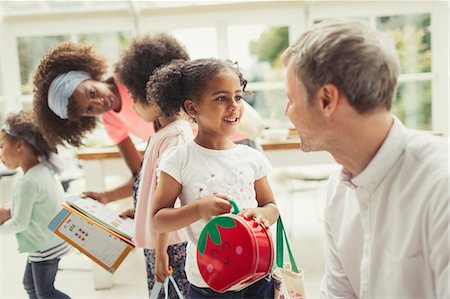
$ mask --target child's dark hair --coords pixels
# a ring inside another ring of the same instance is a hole
[[[208,81],[213,76],[222,71],[231,70],[239,77],[240,83],[244,92],[247,82],[243,77],[237,65],[229,60],[223,60],[212,58],[207,59],[199,59],[188,61],[177,60],[170,63],[155,70],[147,84],[147,102],[156,103],[164,114],[168,116],[178,113],[182,107],[185,110],[184,103],[186,99],[190,99],[194,100],[199,99]]]
[[[51,152],[56,153],[56,148],[52,147],[47,141],[41,133],[31,112],[20,111],[22,112],[8,114],[5,122],[5,126],[1,130],[10,141],[15,142],[19,140],[23,140],[29,145],[33,152],[37,156],[43,156],[46,158],[48,158]]]
[[[115,67],[115,72],[118,76],[120,81],[124,84],[130,93],[134,101],[138,101],[144,103],[146,102],[146,84],[155,69],[176,59],[189,60],[189,55],[185,48],[171,35],[166,33],[159,33],[152,35],[147,35],[134,38],[123,52]]]
[[[84,71],[90,74],[93,80],[101,81],[107,67],[106,58],[97,54],[94,50],[92,45],[82,43],[66,42],[62,42],[49,50],[41,60],[34,73],[34,94],[33,107],[37,122],[41,130],[49,142],[53,146],[66,142],[69,144],[77,147],[81,145],[84,134],[95,128],[97,119],[94,117],[82,117],[75,101],[69,101],[68,108],[68,119],[62,119],[58,116],[49,108],[48,101],[48,92],[51,82],[59,75],[70,71],[79,70]]]

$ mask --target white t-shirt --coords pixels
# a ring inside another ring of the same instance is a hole
[[[325,253],[326,269],[322,285],[322,298],[449,298],[449,261],[448,238],[449,221],[448,212],[449,201],[448,186],[449,175],[448,164],[448,139],[424,134],[415,134],[403,126],[399,120],[395,119],[394,123],[382,146],[367,167],[358,176],[351,178],[349,173],[344,169],[331,176],[329,185],[324,219],[326,231]]]
[[[234,200],[240,209],[257,207],[254,185],[255,181],[266,176],[271,167],[269,162],[262,153],[245,145],[237,145],[231,149],[223,150],[213,150],[205,148],[192,141],[183,145],[163,156],[158,169],[168,174],[181,184],[182,188],[179,198],[182,206],[188,204],[198,199],[211,195],[215,193],[225,195]],[[199,272],[196,259],[196,254],[198,238],[207,221],[199,220],[185,228],[189,241],[187,250],[186,271],[189,282],[198,287],[208,287]]]

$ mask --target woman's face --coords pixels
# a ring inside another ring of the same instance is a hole
[[[94,80],[88,79],[79,84],[72,95],[71,99],[76,101],[78,105],[81,116],[94,116],[102,114],[112,109],[116,109],[120,107],[121,101],[117,91],[116,90],[114,85],[107,84],[107,83]]]
[[[12,142],[10,138],[3,132],[0,131],[0,161],[9,169],[15,169],[19,167],[20,165],[20,157],[18,153],[18,143],[16,142]]]

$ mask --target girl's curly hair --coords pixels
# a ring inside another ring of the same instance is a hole
[[[240,83],[244,93],[247,84],[247,80],[245,80],[236,63],[226,60],[222,60],[214,58],[199,59],[188,61],[176,60],[155,70],[147,84],[147,102],[157,104],[165,115],[170,116],[178,113],[181,108],[185,111],[184,103],[186,99],[199,99],[205,87],[210,79],[219,72],[230,70],[239,77]]]
[[[66,42],[62,42],[49,50],[41,60],[35,71],[33,80],[34,86],[34,94],[33,107],[38,125],[46,138],[52,146],[67,143],[77,147],[82,145],[82,139],[86,133],[95,128],[96,124],[96,117],[82,117],[75,102],[69,99],[68,110],[68,119],[61,119],[48,107],[48,92],[51,82],[60,74],[75,70],[87,71],[91,76],[93,80],[101,80],[107,68],[106,58],[97,54],[94,50],[92,45],[82,43]]]
[[[153,35],[147,35],[134,38],[126,49],[122,53],[115,67],[115,72],[122,83],[126,86],[134,101],[146,102],[146,84],[155,69],[176,59],[186,60],[190,59],[188,52],[172,35],[165,33],[158,33]]]
[[[56,148],[50,145],[44,137],[36,124],[35,120],[31,112],[21,111],[17,113],[10,113],[7,117],[5,123],[6,127],[8,127],[8,132],[4,129],[1,130],[7,137],[9,141],[15,142],[21,139],[25,141],[29,145],[33,152],[37,156],[43,156],[48,158],[50,153],[56,153]],[[30,143],[31,140],[33,144]]]

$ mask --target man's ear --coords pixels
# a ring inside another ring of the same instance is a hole
[[[196,114],[197,114],[197,110],[196,105],[192,100],[188,99],[186,101],[185,99],[184,106],[187,113],[190,117],[195,118]]]
[[[335,111],[336,110],[339,103],[339,91],[337,87],[333,84],[325,84],[320,88],[318,92],[319,106],[320,111],[322,111],[323,115],[327,117],[331,116]]]

